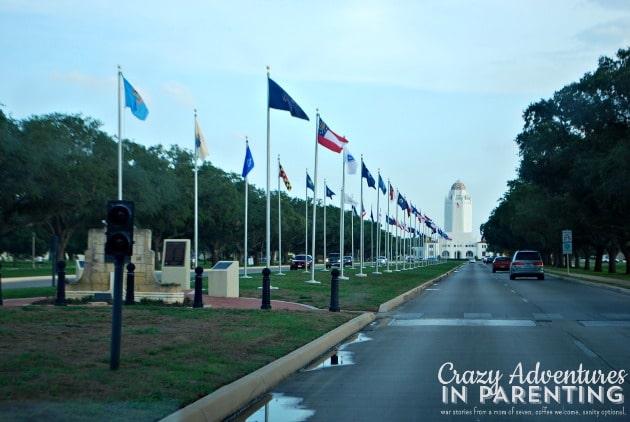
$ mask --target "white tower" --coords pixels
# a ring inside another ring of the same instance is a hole
[[[456,236],[459,234],[468,233],[472,234],[473,230],[472,225],[472,202],[471,198],[468,194],[465,185],[458,179],[452,186],[445,200],[444,214],[445,230],[448,233]]]

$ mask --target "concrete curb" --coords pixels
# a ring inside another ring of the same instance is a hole
[[[578,284],[586,285],[616,292],[616,293],[630,295],[630,288],[619,286],[607,284],[603,282],[585,280],[585,279],[577,278],[580,276],[573,276],[550,271],[547,273],[565,281]]]
[[[400,305],[431,286],[438,281],[442,280],[448,276],[460,267],[455,267],[450,271],[440,276],[428,281],[423,284],[412,289],[404,293],[389,301],[384,303],[379,306],[378,313],[385,313],[389,312],[396,307]]]
[[[162,419],[164,422],[187,421],[220,421],[232,415],[267,392],[279,383],[363,328],[375,319],[375,313],[364,313],[339,327],[287,355],[232,383],[221,388],[199,400]]]

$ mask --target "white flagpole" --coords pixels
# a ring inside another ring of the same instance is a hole
[[[244,227],[245,231],[244,236],[244,274],[240,278],[252,278],[247,274],[248,258],[248,175],[246,175],[245,180],[245,222]],[[248,140],[246,136],[246,153],[248,148]]]
[[[327,255],[327,247],[326,230],[327,232],[326,217],[327,212],[326,208],[327,188],[326,180],[324,177],[324,189],[323,206],[324,210],[323,219],[324,230],[323,235],[323,252],[324,262],[325,262]],[[327,271],[326,265],[324,265],[324,267],[322,271]]]
[[[309,283],[320,284],[320,282],[316,281],[314,275],[315,271],[316,257],[316,252],[315,248],[316,242],[316,216],[317,194],[317,189],[318,181],[317,183],[318,161],[318,145],[317,138],[319,123],[319,113],[317,113],[316,123],[315,144],[315,158],[313,182],[314,188],[313,199],[312,220],[313,218],[312,227],[312,247],[313,261],[311,271],[311,278]]]
[[[392,256],[391,252],[391,248],[390,227],[391,225],[388,219],[387,224],[386,250],[387,251],[386,255],[388,256],[386,273],[393,272],[390,269],[390,264]],[[390,204],[391,200],[390,195],[391,184],[390,179],[388,179],[387,190],[387,216],[389,220],[391,218],[390,211]]]
[[[358,277],[366,277],[367,275],[363,273],[364,259],[364,233],[363,214],[364,210],[363,197],[363,175],[361,175],[360,182],[360,200],[361,208],[359,217],[360,227],[360,257],[359,261],[360,265],[360,270],[358,274],[355,275]],[[363,161],[363,157],[361,154],[361,173],[363,170],[364,165]]]
[[[282,271],[282,264],[281,241],[281,234],[282,230],[281,217],[281,191],[280,178],[278,175],[278,252],[279,256],[278,263],[278,271],[277,275],[286,275]],[[280,155],[278,155],[278,170],[280,167]]]
[[[354,261],[355,263],[354,254],[354,225],[353,221],[354,215],[354,210],[356,210],[356,205],[354,209],[351,213],[351,247],[352,265],[353,263],[352,268],[354,268]],[[341,262],[340,265],[343,265],[343,262]]]
[[[197,112],[195,108],[194,112],[195,136],[195,151],[194,174],[194,227],[194,237],[195,251],[194,253],[195,265],[196,268],[199,264],[198,259],[198,152],[199,148],[197,148],[196,142],[197,132],[196,134],[197,120]]]
[[[373,210],[371,207],[371,217],[370,217],[372,221],[370,222],[371,234],[371,266],[374,267],[374,227],[373,214]]]
[[[380,245],[381,232],[380,227],[380,207],[379,203],[381,191],[380,193],[380,186],[377,186],[377,219],[376,226],[377,230],[376,263],[376,271],[373,272],[373,274],[382,274],[379,271],[379,267]],[[381,178],[380,173],[380,169],[378,169],[378,181],[380,182]]]
[[[266,197],[266,261],[266,267],[269,268],[270,266],[270,248],[271,250],[270,241],[271,226],[270,219],[270,164],[271,160],[270,155],[270,119],[269,96],[269,71],[267,71],[267,79],[268,77],[267,85],[268,89],[267,104],[267,153],[266,160],[267,164]]]
[[[396,243],[395,249],[396,259],[396,267],[394,271],[398,272],[399,271],[398,266],[399,250],[400,252],[399,246],[398,227],[399,229],[398,213],[398,209],[399,207],[397,203],[396,210],[396,218],[395,216],[396,222],[396,228],[395,233],[396,233],[395,237]],[[397,200],[398,196],[399,195],[400,195],[399,191],[397,191],[398,195],[395,196],[395,200]]]
[[[310,272],[308,270],[308,187],[306,182],[305,184],[305,267],[304,272],[306,273]],[[308,169],[306,169],[306,178],[305,182],[309,181],[308,180]]]
[[[345,160],[346,162],[345,151],[342,154],[342,182],[340,198],[340,236],[339,251],[340,259],[339,263],[340,267],[340,274],[339,279],[344,280],[348,279],[348,277],[344,276],[344,261],[343,261],[345,253],[344,243],[345,221]]]
[[[122,120],[123,116],[122,95],[121,93],[122,89],[122,76],[121,67],[122,66],[118,65],[118,200],[123,200],[122,179]]]

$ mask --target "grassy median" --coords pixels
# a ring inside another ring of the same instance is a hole
[[[287,271],[285,276],[272,275],[271,284],[279,289],[271,291],[271,299],[304,303],[321,309],[313,311],[194,309],[189,307],[152,304],[125,306],[123,312],[120,366],[115,372],[109,369],[111,329],[111,307],[76,305],[61,307],[49,305],[0,308],[0,418],[4,420],[120,420],[149,421],[159,419],[190,403],[294,350],[355,317],[357,311],[375,311],[380,304],[456,267],[457,261],[411,270],[373,275],[374,268],[365,269],[366,278],[355,277],[356,270],[345,270],[350,279],[341,281],[339,301],[343,312],[333,313],[327,311],[330,300],[330,272],[315,271],[318,284],[305,283],[311,276],[300,271]],[[254,275],[254,279],[240,280],[240,296],[261,298],[261,275]]]

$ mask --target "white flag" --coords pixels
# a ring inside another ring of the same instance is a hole
[[[206,144],[205,140],[196,119],[195,120],[195,151],[197,159],[203,162],[209,154]]]
[[[353,199],[353,197],[348,195],[349,194],[344,193],[344,203],[346,204],[350,204],[355,206],[358,205],[358,202]]]
[[[344,158],[346,165],[348,175],[349,174],[356,174],[358,167],[358,163],[354,157],[349,151],[347,147],[344,147]]]

